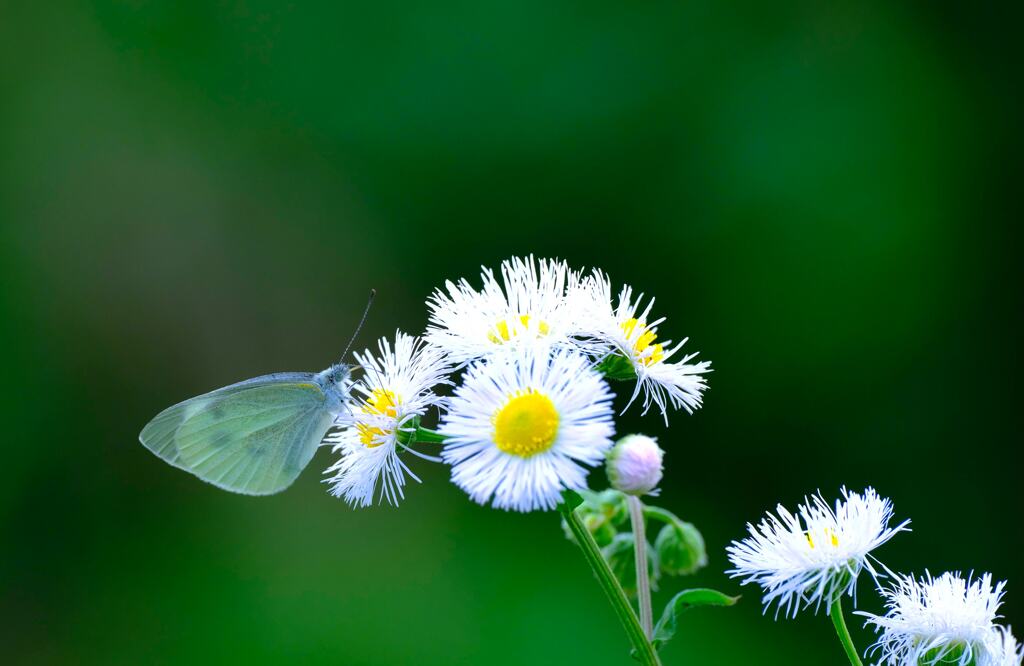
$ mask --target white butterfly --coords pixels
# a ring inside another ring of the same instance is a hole
[[[339,363],[319,373],[275,373],[240,382],[182,402],[163,411],[145,426],[140,435],[141,443],[165,461],[225,490],[252,495],[266,495],[279,492],[290,486],[311,460],[317,447],[349,399],[351,365]]]
[[[141,443],[165,461],[225,490],[252,495],[268,495],[282,491],[291,485],[311,460],[318,446],[340,413],[345,409],[350,396],[352,364],[338,363],[319,373],[279,373],[266,375],[228,386],[182,402],[163,411],[147,424],[140,434]],[[373,291],[352,340],[358,335],[374,296]]]

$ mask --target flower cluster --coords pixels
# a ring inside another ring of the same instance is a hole
[[[381,340],[377,356],[368,350],[356,357],[365,374],[355,385],[347,412],[336,420],[337,429],[325,440],[341,457],[328,470],[331,491],[355,506],[368,506],[376,500],[395,504],[402,498],[407,476],[417,479],[401,457],[406,454],[451,464],[452,481],[479,503],[519,511],[555,508],[563,490],[584,490],[589,469],[602,463],[611,448],[614,432],[611,381],[634,381],[627,407],[640,397],[645,413],[655,405],[666,420],[671,409],[693,410],[700,406],[709,363],[693,363],[694,353],[680,357],[682,344],[658,340],[663,318],[652,318],[653,299],[646,301],[625,285],[614,299],[610,279],[598,269],[587,274],[570,268],[565,261],[528,258],[507,259],[496,272],[484,267],[479,288],[464,279],[447,283],[427,298],[429,325],[421,338],[398,333],[393,341]],[[631,479],[642,475],[641,492],[652,492],[661,474],[660,450],[626,455],[620,465]],[[415,447],[425,443],[443,443],[439,456],[426,455]],[[436,431],[424,428],[421,420],[433,409],[439,414]],[[437,389],[446,385],[455,387],[449,396]],[[658,469],[641,470],[645,463]]]
[[[842,491],[843,498],[832,507],[819,495],[813,496],[792,513],[780,505],[775,515],[769,514],[756,526],[748,525],[749,537],[732,543],[726,550],[734,568],[726,573],[762,587],[765,610],[775,603],[777,614],[795,616],[800,609],[825,607],[827,614],[842,616],[841,599],[850,595],[855,603],[858,575],[866,569],[874,579],[888,610],[883,616],[860,612],[880,635],[868,653],[878,654],[886,666],[930,666],[944,664],[963,666],[1020,666],[1024,653],[1009,629],[996,623],[1005,583],[993,584],[990,573],[974,579],[954,573],[919,578],[893,573],[876,561],[871,552],[901,531],[908,531],[909,520],[892,527],[893,505],[870,488],[863,493]],[[881,579],[891,576],[894,581],[887,587],[881,586]]]
[[[605,272],[574,270],[564,261],[528,257],[505,260],[496,271],[483,267],[478,287],[465,279],[450,281],[426,298],[428,325],[419,338],[400,332],[355,355],[360,377],[352,381],[352,366],[341,362],[316,375],[289,373],[244,382],[176,405],[156,416],[139,438],[161,458],[221,487],[251,495],[282,491],[307,463],[332,414],[340,411],[323,441],[339,457],[326,471],[330,492],[356,507],[403,500],[408,477],[420,481],[407,463],[410,456],[450,466],[451,480],[478,504],[524,512],[559,508],[567,536],[578,544],[629,634],[637,659],[650,666],[660,663],[655,651],[675,634],[679,614],[698,606],[731,606],[739,599],[707,588],[682,590],[670,600],[655,625],[650,591],[666,576],[692,575],[709,562],[704,539],[696,526],[640,498],[659,494],[665,454],[655,438],[639,435],[615,437],[612,382],[632,383],[623,410],[638,402],[644,415],[655,407],[667,424],[670,411],[699,409],[711,366],[682,351],[687,339],[674,343],[661,337],[665,318],[654,315],[654,301],[624,285],[616,290]],[[858,581],[866,570],[887,607],[883,615],[859,612],[879,636],[868,652],[888,666],[1022,666],[1024,650],[998,616],[1005,586],[987,574],[913,577],[892,572],[876,559],[873,552],[908,527],[909,519],[895,524],[893,503],[869,488],[861,492],[843,490],[834,504],[818,494],[805,498],[793,513],[780,505],[726,548],[732,577],[761,587],[765,614],[774,606],[776,619],[825,608],[852,666],[863,666],[843,616],[842,602],[849,596],[856,606]],[[611,489],[590,492],[586,477],[603,464]],[[302,394],[279,407],[274,395]],[[250,389],[265,391],[260,399],[237,396]],[[222,401],[232,398],[236,413],[227,414]],[[275,437],[280,450],[265,456]],[[652,543],[647,530],[661,524]],[[185,465],[186,453],[197,459]]]

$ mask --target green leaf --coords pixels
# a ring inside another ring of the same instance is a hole
[[[580,494],[570,489],[567,489],[562,491],[562,502],[558,504],[557,509],[562,513],[570,513],[583,504],[583,499]]]
[[[667,604],[661,618],[655,627],[652,643],[656,649],[674,637],[678,627],[679,618],[683,613],[692,608],[707,606],[716,606],[721,607],[734,605],[740,597],[732,597],[711,589],[700,588],[681,591]]]

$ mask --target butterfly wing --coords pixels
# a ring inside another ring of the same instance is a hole
[[[280,373],[242,382],[180,403],[163,411],[146,426],[140,435],[140,441],[163,460],[223,489],[244,494],[259,495],[273,494],[287,488],[308,464],[333,420],[333,412],[328,406],[323,390],[311,373]]]

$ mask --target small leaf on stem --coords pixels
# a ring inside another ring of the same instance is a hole
[[[557,509],[562,513],[566,514],[571,512],[581,505],[583,502],[583,498],[575,491],[567,489],[562,491],[562,502],[558,504]]]
[[[733,597],[714,590],[702,588],[681,591],[667,604],[661,618],[655,627],[652,643],[656,649],[674,637],[678,627],[679,618],[683,613],[692,608],[704,606],[716,606],[721,607],[734,605],[740,597]]]

